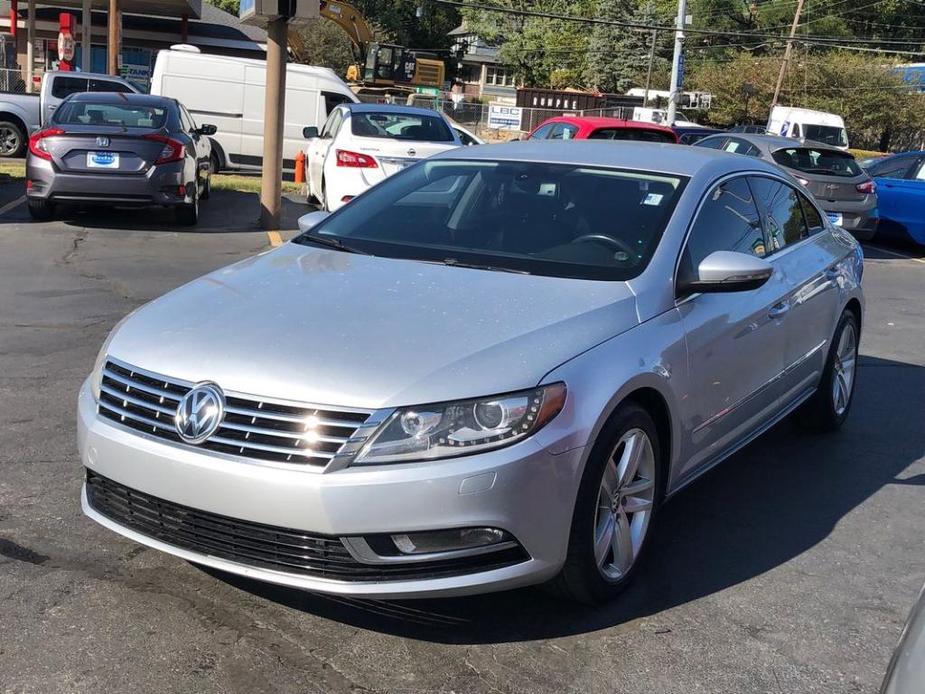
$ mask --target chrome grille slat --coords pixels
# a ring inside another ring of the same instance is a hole
[[[182,395],[153,387],[149,385],[132,380],[108,369],[104,369],[103,374],[106,377],[123,384],[134,390],[139,390],[143,392],[170,400],[175,404],[179,402],[182,397]]]
[[[225,416],[216,433],[197,446],[183,442],[178,436],[174,424],[176,409],[184,396],[195,384],[148,371],[114,359],[108,359],[103,368],[98,409],[100,415],[117,423],[184,447],[205,449],[244,459],[291,464],[304,467],[323,468],[344,449],[351,437],[361,429],[371,415],[369,411],[296,404],[285,401],[266,400],[231,392],[226,393]]]
[[[104,383],[100,385],[102,391],[118,399],[129,402],[137,406],[153,410],[169,416],[171,420],[176,412],[176,405],[172,408],[166,407],[137,398],[126,392],[117,390],[110,387]]]
[[[253,425],[241,424],[224,421],[219,429],[229,429],[263,435],[274,436],[291,439],[302,439],[308,431],[291,431],[270,429],[266,429]],[[337,443],[341,444],[345,443],[350,437],[337,437],[318,435],[314,437],[315,441],[327,443]]]

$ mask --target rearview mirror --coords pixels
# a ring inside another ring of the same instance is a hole
[[[197,130],[198,135],[210,136],[215,135],[217,131],[217,126],[210,124],[201,124]]]
[[[307,126],[302,129],[303,138],[308,140],[318,138],[319,134],[318,128],[315,126]]]
[[[766,283],[773,273],[773,267],[765,260],[749,254],[730,251],[715,251],[702,260],[697,268],[696,277],[690,281],[682,288],[689,293],[697,292],[708,293],[745,291],[756,289]]]
[[[329,216],[331,213],[326,211],[318,210],[304,215],[298,219],[298,228],[301,233],[305,233]]]

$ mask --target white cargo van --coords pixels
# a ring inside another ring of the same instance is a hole
[[[158,53],[151,82],[151,93],[175,98],[183,103],[197,121],[204,121],[217,126],[217,133],[212,138],[216,168],[259,168],[262,162],[263,146],[266,63],[261,60],[202,54],[193,46],[178,45]],[[321,127],[332,109],[339,103],[359,101],[347,86],[331,69],[289,63],[287,71],[283,150],[284,168],[292,170],[297,152],[305,145],[301,130],[307,126]]]
[[[772,109],[767,126],[767,132],[771,134],[816,141],[844,150],[848,149],[848,137],[842,117],[831,113],[807,109],[779,106]]]

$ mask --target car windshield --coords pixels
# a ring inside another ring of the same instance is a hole
[[[135,104],[99,103],[84,101],[65,101],[55,113],[52,121],[61,125],[96,125],[132,128],[142,128],[159,129],[165,126],[168,116],[167,106],[140,105]]]
[[[561,277],[626,281],[638,275],[651,259],[687,179],[658,173],[547,163],[442,159],[425,161],[383,181],[295,240],[310,245],[314,236],[327,245],[374,255]]]
[[[453,135],[443,120],[436,116],[387,112],[362,112],[351,114],[351,133],[355,136],[393,139],[407,141],[453,142]]]
[[[662,131],[652,129],[638,128],[601,128],[594,131],[590,134],[589,139],[625,140],[655,142],[674,143],[676,139],[671,135]]]
[[[802,126],[803,130],[803,136],[807,139],[838,147],[844,147],[848,145],[846,130],[840,127],[804,123]]]
[[[775,151],[772,155],[775,162],[779,165],[805,173],[845,177],[854,177],[863,174],[862,169],[852,155],[836,150],[805,147],[789,148]]]

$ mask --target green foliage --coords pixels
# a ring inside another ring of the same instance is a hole
[[[345,32],[336,24],[326,19],[320,19],[298,29],[298,42],[290,38],[290,46],[295,52],[297,61],[304,64],[321,66],[330,68],[341,77],[345,77],[348,66],[354,62],[351,41]],[[294,30],[290,29],[291,38]]]
[[[239,12],[240,0],[205,0],[210,4],[233,15],[238,16]]]
[[[382,30],[382,39],[411,48],[428,49],[447,49],[452,42],[447,33],[459,25],[460,17],[456,8],[432,3],[425,0],[354,0],[350,2],[364,15],[369,22]]]
[[[908,91],[899,76],[891,71],[880,56],[860,54],[848,51],[816,52],[794,54],[783,87],[780,103],[836,113],[844,117],[852,145],[863,148],[882,150],[919,146],[925,130],[925,96]],[[713,107],[709,113],[710,121],[718,125],[729,125],[747,120],[763,123],[767,119],[780,64],[779,56],[755,56],[738,54],[721,60],[704,63],[692,75],[691,86],[713,93]],[[754,89],[747,117],[745,112],[745,84]]]

